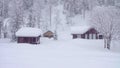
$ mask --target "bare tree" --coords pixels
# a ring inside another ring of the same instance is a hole
[[[12,30],[11,28],[12,36],[12,41],[16,40],[15,34],[18,29],[23,25],[24,25],[23,19],[24,11],[23,1],[21,0],[19,0],[15,1],[17,0],[12,0],[9,5],[9,17],[13,19],[13,22],[11,23],[12,25],[11,24]]]
[[[118,32],[120,31],[120,27],[118,26],[120,26],[120,22],[119,17],[120,19],[119,15],[120,17],[118,10],[114,7],[113,6],[107,7],[101,6],[103,7],[97,7],[92,11],[91,20],[92,26],[94,26],[102,35],[103,33],[104,39],[104,48],[110,49],[111,44],[112,40],[116,38],[115,36],[118,36],[120,34]]]
[[[44,0],[35,0],[34,3],[33,7],[32,7],[34,11],[33,13],[35,18],[35,22],[34,20],[35,24],[35,28],[36,27],[40,28],[40,26],[42,15],[42,11],[44,8]]]
[[[29,14],[28,12],[28,20],[29,22],[27,24],[28,27],[36,27],[40,28],[41,17],[41,13],[44,7],[44,0],[34,0],[32,7],[29,9],[28,10]]]

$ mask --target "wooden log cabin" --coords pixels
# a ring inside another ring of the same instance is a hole
[[[71,27],[71,32],[73,39],[79,38],[86,39],[103,39],[103,35],[99,34],[99,32],[93,28],[89,26],[73,26],[75,27]]]
[[[44,33],[43,36],[46,37],[51,38],[55,35],[54,34],[52,31],[48,31]]]
[[[42,31],[41,30],[37,28],[25,27],[20,29],[16,32],[17,42],[18,43],[25,43],[36,44],[40,44],[40,39]]]

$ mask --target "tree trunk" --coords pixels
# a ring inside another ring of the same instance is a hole
[[[54,40],[58,40],[57,33],[55,30],[54,36]]]
[[[104,48],[106,48],[110,50],[111,42],[111,36],[107,37],[105,37],[104,40]]]
[[[7,32],[4,32],[4,38],[7,38]]]
[[[2,36],[2,22],[0,22],[0,39]]]
[[[52,17],[52,6],[48,7],[50,8],[50,29],[51,29]]]
[[[1,27],[0,30],[0,39],[2,34],[1,33]]]
[[[83,19],[85,19],[85,9],[83,9]]]
[[[107,40],[107,49],[111,50],[110,49],[111,43],[111,38],[110,38],[108,39]]]
[[[16,37],[15,32],[12,33],[12,37],[11,41],[14,41],[12,42],[16,41]]]
[[[105,38],[104,41],[104,48],[108,47],[106,45],[107,42]]]

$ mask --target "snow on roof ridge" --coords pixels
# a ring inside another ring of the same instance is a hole
[[[36,37],[41,35],[42,33],[41,29],[37,28],[29,27],[24,27],[20,28],[16,33],[16,36],[19,37]]]

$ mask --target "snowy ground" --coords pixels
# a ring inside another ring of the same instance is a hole
[[[101,40],[84,40],[80,39],[72,40],[62,40],[54,41],[51,39],[47,39],[43,38],[42,40],[41,38],[41,44],[39,45],[24,44],[10,43],[9,40],[5,39],[4,40],[0,40],[0,68],[120,68],[120,50],[113,49],[115,48],[115,45],[111,51],[107,50],[103,48],[103,41]]]

